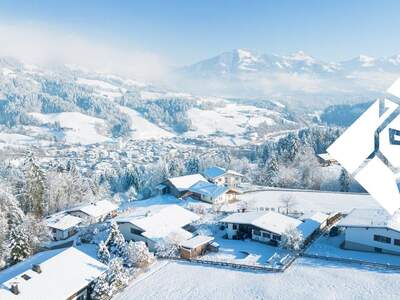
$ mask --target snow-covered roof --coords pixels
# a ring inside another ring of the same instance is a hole
[[[207,196],[214,198],[219,196],[223,194],[229,190],[229,188],[224,186],[214,184],[207,181],[199,181],[189,188],[189,191],[195,193]]]
[[[107,266],[81,251],[71,246],[70,248],[47,251],[39,253],[26,260],[0,272],[0,299],[5,300],[10,300],[14,299],[23,300],[34,300],[38,299],[43,300],[66,299],[85,287],[107,270]],[[10,290],[12,284],[17,284],[20,292],[18,295],[13,294]],[[40,265],[41,273],[38,273],[32,270],[32,266],[37,264]],[[27,281],[21,275],[26,275],[30,277]]]
[[[183,232],[182,226],[183,227],[199,219],[199,216],[188,210],[177,205],[173,204],[174,205],[168,205],[162,208],[157,207],[154,213],[151,214],[152,210],[150,206],[149,209],[150,215],[144,216],[135,216],[117,219],[117,223],[130,223],[143,230],[142,235],[152,239],[167,237],[170,233],[175,233],[184,235],[189,238],[193,235]]]
[[[57,214],[50,217],[46,219],[47,226],[53,228],[60,230],[66,230],[78,225],[83,221],[81,218],[67,214],[63,213],[61,214]]]
[[[167,180],[173,185],[180,191],[184,191],[189,190],[190,187],[196,183],[200,181],[208,181],[200,174],[192,174],[194,175],[189,175],[171,178]]]
[[[328,153],[321,153],[317,155],[323,160],[326,161],[336,160]]]
[[[203,175],[209,179],[213,179],[224,175],[225,174],[229,174],[242,177],[245,176],[233,170],[227,170],[223,168],[215,166],[216,167],[211,167],[204,170]]]
[[[202,245],[207,244],[213,241],[214,239],[214,237],[202,235],[198,235],[194,237],[181,243],[180,246],[185,247],[183,248],[193,249]]]
[[[71,211],[80,211],[92,217],[98,217],[106,215],[118,209],[117,205],[107,200],[102,200],[97,202],[86,205],[81,206],[70,210]]]
[[[386,210],[382,209],[353,209],[348,215],[339,222],[338,226],[349,227],[368,227],[385,228],[389,228],[395,230],[400,231],[400,221],[398,215],[391,216]]]
[[[247,224],[255,226],[261,229],[269,231],[277,234],[281,234],[288,228],[292,227],[296,228],[298,226],[302,223],[300,220],[290,217],[286,216],[282,214],[270,211],[271,212],[259,212],[237,213],[233,214],[221,220],[221,222],[230,223]]]

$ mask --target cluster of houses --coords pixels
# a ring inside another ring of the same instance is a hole
[[[238,186],[243,183],[245,179],[244,175],[234,171],[218,167],[212,167],[207,169],[201,174],[196,174],[176,177],[168,179],[156,187],[160,194],[170,194],[178,198],[184,199],[188,199],[190,198],[213,204],[221,204],[235,200],[239,192]]]
[[[75,234],[79,225],[86,224],[90,224],[102,222],[108,218],[116,216],[118,207],[117,205],[107,200],[102,200],[97,202],[78,206],[56,214],[48,217],[46,220],[46,224],[50,230],[53,240],[58,241],[67,239]]]
[[[191,259],[211,251],[218,252],[219,245],[213,236],[203,235],[196,232],[200,218],[197,214],[177,204],[164,204],[147,206],[136,209],[127,216],[116,217],[118,206],[106,200],[78,206],[56,214],[45,219],[55,241],[67,239],[76,233],[78,226],[102,222],[113,216],[126,241],[144,241],[151,251],[156,251],[161,242],[177,245],[181,258]],[[0,299],[89,299],[89,285],[107,270],[107,266],[85,253],[72,247],[41,252],[20,263],[0,272]],[[307,244],[321,231],[337,221],[341,214],[327,214],[318,212],[299,219],[270,210],[272,211],[245,211],[229,214],[219,220],[219,225],[225,230],[226,238],[236,240],[249,239],[277,247],[286,231],[293,228],[299,231]],[[400,221],[383,210],[371,209],[355,209],[335,225],[345,231],[343,248],[354,250],[394,254],[400,255]],[[220,204],[234,200],[245,177],[237,172],[217,167],[212,167],[199,174],[170,178],[156,187],[161,194],[170,194],[179,199],[193,199],[212,204]]]

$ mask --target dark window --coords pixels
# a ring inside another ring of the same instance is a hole
[[[262,236],[266,238],[270,238],[270,234],[268,233],[263,232],[262,235]]]
[[[21,277],[25,280],[28,280],[32,278],[29,276],[30,275],[25,274],[24,273]]]
[[[391,238],[379,235],[374,235],[374,241],[383,242],[381,243],[386,243],[390,244],[391,242]]]
[[[399,246],[400,246],[400,239],[394,239],[394,245]]]
[[[238,229],[238,225],[237,224],[233,224],[233,229],[236,230]]]
[[[130,232],[133,234],[139,235],[143,232],[134,228],[130,228]]]
[[[272,235],[272,239],[278,241],[282,240],[280,239],[282,238],[278,235]]]
[[[253,230],[253,234],[258,236],[262,235],[261,234],[259,230]]]

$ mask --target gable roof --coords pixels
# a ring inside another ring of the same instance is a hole
[[[202,195],[203,195],[214,198],[219,196],[225,193],[229,190],[229,188],[224,186],[214,184],[207,181],[199,181],[189,188],[189,191],[195,193]]]
[[[5,300],[26,300],[39,299],[43,300],[66,299],[85,287],[107,270],[107,266],[81,251],[73,247],[68,248],[41,252],[31,257],[26,260],[0,272],[0,299]],[[17,296],[10,291],[11,284],[17,283],[20,292]],[[32,270],[33,264],[39,264],[42,271],[41,273],[37,273]],[[31,278],[27,281],[21,277],[24,273]]]
[[[81,218],[67,214],[63,213],[61,214],[57,214],[50,217],[46,219],[46,223],[48,227],[53,228],[60,230],[66,230],[75,226],[79,225],[83,221]]]
[[[230,223],[245,224],[252,225],[259,228],[263,230],[269,231],[278,234],[282,234],[287,228],[300,226],[299,225],[303,223],[299,220],[291,217],[286,216],[282,214],[270,211],[271,212],[258,212],[236,213],[231,215],[221,220],[221,222]]]
[[[400,223],[396,216],[390,215],[386,210],[382,209],[353,209],[348,215],[339,222],[338,226],[347,227],[354,227],[385,228],[389,228],[400,232]]]
[[[200,235],[198,235],[190,239],[184,241],[179,245],[185,248],[192,249],[196,248],[197,247],[211,242],[214,241],[214,237],[210,236]]]
[[[98,217],[109,214],[110,213],[118,209],[118,206],[111,202],[107,200],[102,200],[97,202],[86,205],[81,206],[68,210],[71,211],[80,211],[92,217]]]
[[[199,216],[186,209],[174,204],[172,205],[167,205],[149,216],[142,216],[140,217],[136,216],[118,219],[116,223],[129,223],[143,230],[142,235],[151,239],[156,239],[166,237],[172,233],[176,233],[190,238],[193,235],[189,235],[181,228],[199,219]]]
[[[213,167],[211,167],[204,170],[203,174],[206,178],[210,179],[214,179],[217,178],[226,174],[229,174],[237,176],[244,177],[244,175],[232,170],[227,170],[223,168],[215,166]]]
[[[200,181],[208,181],[200,174],[192,174],[194,175],[178,176],[180,177],[169,178],[168,181],[179,191],[188,191],[191,186]]]

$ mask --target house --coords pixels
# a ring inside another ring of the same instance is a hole
[[[202,175],[198,174],[192,174],[194,175],[189,175],[170,178],[165,181],[157,186],[156,187],[160,194],[169,194],[173,195],[178,198],[179,198],[188,191],[191,186],[200,181],[207,181]]]
[[[224,185],[230,187],[236,187],[240,185],[243,181],[245,177],[245,176],[239,173],[232,170],[227,170],[223,168],[217,167],[211,167],[204,170],[203,175],[211,182],[220,185]]]
[[[53,240],[57,241],[66,239],[72,236],[77,233],[77,226],[81,224],[84,220],[78,217],[64,213],[60,213],[51,216],[46,219],[47,226],[50,230]]]
[[[235,239],[250,238],[254,240],[274,245],[277,245],[281,239],[281,236],[285,230],[292,227],[296,228],[302,223],[300,220],[270,211],[268,212],[256,212],[234,213],[222,219],[220,222],[226,226],[227,236],[230,239]]]
[[[353,209],[348,215],[339,222],[338,226],[345,229],[345,234],[343,247],[347,249],[363,251],[367,251],[400,255],[400,221],[397,215],[393,216],[382,209]]]
[[[73,208],[68,210],[68,214],[78,217],[84,220],[89,223],[96,223],[101,222],[105,220],[110,217],[116,217],[117,213],[118,206],[115,204],[107,200],[102,200],[97,202],[84,205]]]
[[[317,233],[328,225],[328,221],[330,220],[331,216],[327,214],[325,214],[321,212],[318,212],[313,214],[308,217],[303,218],[303,223],[302,223],[296,228],[300,231],[303,236],[305,244],[307,244],[315,235]]]
[[[329,153],[319,153],[321,154],[317,154],[318,161],[319,161],[321,165],[325,166],[329,166],[333,165],[338,164],[337,160],[332,157]]]
[[[188,210],[176,205],[160,205],[162,206],[149,207],[149,209],[144,215],[134,215],[129,217],[121,218],[116,220],[120,230],[126,240],[140,241],[144,241],[152,252],[155,250],[156,243],[161,240],[169,239],[178,244],[183,241],[192,238],[193,234],[188,231],[191,224],[199,219],[197,215]]]
[[[189,190],[183,197],[190,197],[194,199],[202,201],[213,204],[220,204],[228,202],[235,200],[239,192],[233,189],[223,186],[214,184],[207,181],[199,181],[190,187]]]
[[[214,240],[214,237],[207,236],[203,235],[197,235],[197,236],[182,242],[180,245],[180,254],[182,258],[189,259],[205,254],[210,244],[212,244]]]
[[[76,299],[82,300],[89,299],[90,289],[89,285],[107,270],[107,266],[81,251],[73,247],[41,252],[27,259],[0,272],[0,299],[5,300],[51,300],[58,299],[62,300],[67,299],[69,300]]]

